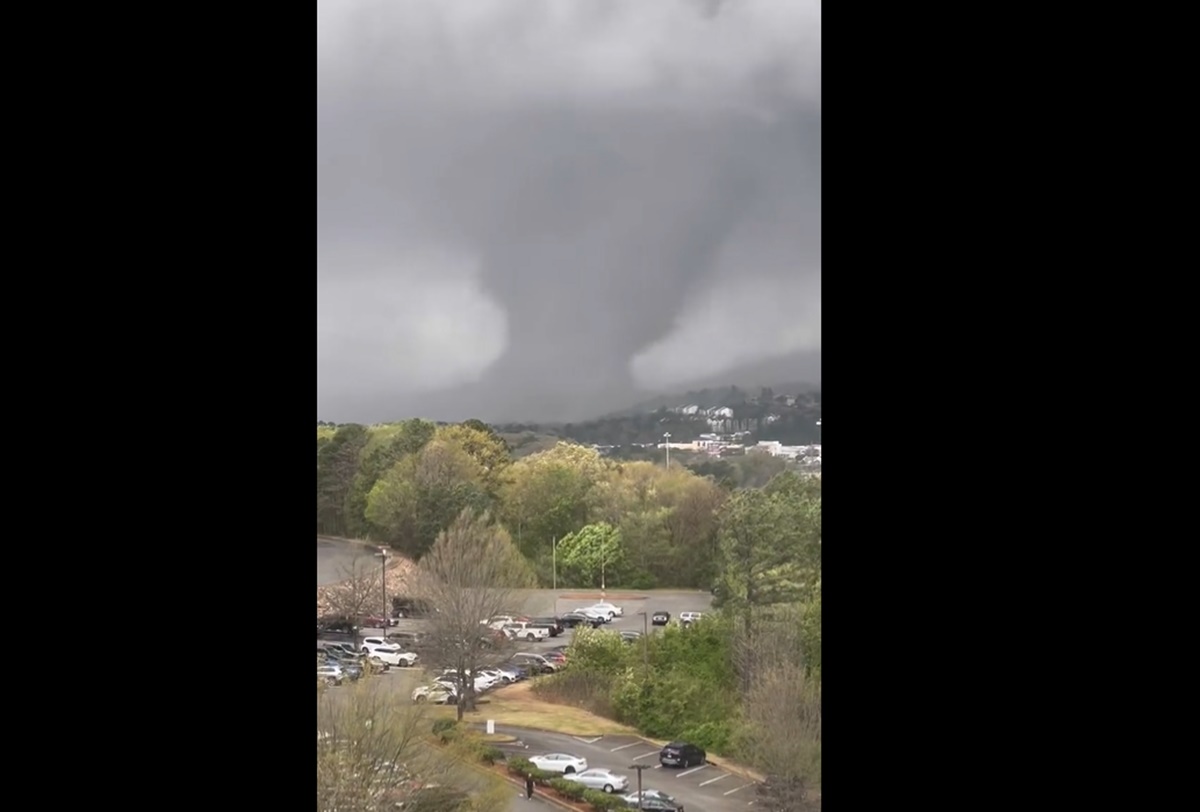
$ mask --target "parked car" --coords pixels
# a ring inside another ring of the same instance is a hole
[[[520,622],[526,622],[528,619],[523,616],[509,615],[496,615],[486,620],[480,621],[480,624],[499,631],[508,625]]]
[[[566,775],[582,772],[588,769],[588,764],[585,758],[563,753],[553,753],[531,757],[529,760],[536,768]]]
[[[664,746],[660,752],[659,758],[661,766],[676,766],[685,768],[694,765],[704,764],[706,760],[706,751],[693,744],[680,741],[673,741]]]
[[[679,618],[681,624],[688,625],[703,618],[703,613],[687,611],[688,612],[681,612]]]
[[[457,693],[452,687],[442,683],[435,683],[431,685],[421,686],[412,691],[412,702],[417,703],[427,702],[437,704],[457,704]]]
[[[607,793],[627,790],[629,782],[627,777],[603,768],[592,768],[564,776],[566,780],[577,782],[591,789],[601,790]]]
[[[602,601],[585,608],[594,610],[608,615],[610,618],[623,616],[623,608],[609,602]]]
[[[402,597],[393,597],[392,601],[393,609],[393,615],[397,617],[414,618],[429,617],[438,611],[431,603],[425,600]]]
[[[337,617],[327,617],[325,618],[319,618],[317,622],[317,630],[318,636],[325,634],[337,634],[350,635],[354,633],[357,627],[352,621],[347,618]]]
[[[578,612],[570,612],[559,617],[559,621],[564,627],[573,628],[583,625],[593,628],[598,628],[604,621],[598,617]]]
[[[559,668],[566,664],[567,660],[566,653],[559,651],[548,651],[543,653],[543,656],[552,664]]]
[[[513,655],[510,662],[529,667],[535,673],[539,673],[543,674],[554,673],[558,667],[543,655],[531,652],[520,652]]]
[[[368,615],[361,618],[361,627],[366,628],[385,628],[398,625],[398,619],[390,617],[385,617],[380,613]]]
[[[603,623],[611,622],[613,615],[605,611],[596,610],[589,607],[580,607],[572,611],[576,613],[582,614],[594,620],[598,620]]]
[[[549,629],[543,626],[535,626],[526,622],[509,623],[502,627],[502,630],[509,639],[522,639],[532,643],[535,640],[544,640],[549,639],[550,635]]]
[[[317,676],[319,680],[323,680],[327,685],[341,685],[345,678],[345,674],[339,666],[331,664],[317,666]]]
[[[564,627],[558,617],[534,617],[529,620],[532,625],[545,626],[550,630],[551,636],[558,636],[564,631]]]
[[[644,788],[640,794],[644,804],[648,802],[655,801],[664,802],[670,804],[677,804],[676,799],[663,791],[649,788]],[[632,805],[636,806],[638,801],[639,793],[635,792],[622,796],[623,800]]]
[[[503,674],[509,682],[518,682],[527,678],[530,676],[529,669],[524,666],[509,662],[498,666],[498,670]]]
[[[666,626],[671,620],[671,613],[664,611],[653,612],[651,619],[651,624],[657,626]]]
[[[426,639],[426,633],[417,631],[389,631],[386,636],[389,641],[397,643],[405,651],[414,651],[424,646]]]
[[[363,639],[361,650],[362,655],[375,657],[390,665],[405,667],[412,667],[420,657],[414,652],[404,652],[397,643],[387,641],[379,637],[368,637]]]
[[[643,790],[641,809],[650,812],[685,812],[684,806],[675,799],[663,793],[651,794]],[[624,797],[625,803],[632,807],[638,807],[637,794]],[[652,793],[657,791],[648,791]]]

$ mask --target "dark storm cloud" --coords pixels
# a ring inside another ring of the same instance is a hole
[[[820,373],[820,216],[819,3],[808,0],[494,2],[489,0],[396,2],[318,2],[318,413],[325,419],[389,420],[417,413],[440,418],[576,419],[628,404],[639,388],[668,388],[765,363],[799,379]]]

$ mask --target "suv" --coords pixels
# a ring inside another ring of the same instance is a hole
[[[665,611],[659,611],[652,614],[651,621],[651,625],[660,626],[664,626],[668,624],[671,618],[670,613]]]
[[[510,662],[514,664],[530,668],[532,672],[546,674],[556,672],[557,666],[549,661],[546,657],[540,654],[529,652],[520,652],[512,656]]]
[[[554,637],[559,636],[563,631],[563,627],[557,617],[534,617],[529,620],[530,625],[548,628],[551,636]]]
[[[679,741],[673,741],[664,746],[659,754],[660,764],[664,766],[690,767],[694,764],[704,764],[706,760],[706,751],[696,745]]]
[[[684,626],[699,620],[703,617],[703,614],[699,612],[686,611],[680,613],[679,618],[680,621]]]
[[[530,642],[548,639],[551,635],[548,627],[539,625],[535,625],[525,622],[515,622],[504,625],[501,630],[509,639],[523,639]]]

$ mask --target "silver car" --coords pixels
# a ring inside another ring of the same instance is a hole
[[[567,780],[577,782],[591,789],[601,790],[607,793],[628,790],[629,782],[627,777],[603,768],[593,768],[577,773],[563,776]]]

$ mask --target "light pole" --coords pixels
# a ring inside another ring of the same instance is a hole
[[[643,611],[638,613],[643,617],[643,625],[644,629],[642,641],[643,655],[644,677],[648,675],[648,612]]]
[[[556,536],[552,538],[552,579],[553,589],[557,590],[557,579],[556,556]]]
[[[642,800],[642,771],[645,769],[650,769],[650,766],[635,763],[630,765],[630,769],[633,769],[637,771],[638,788],[638,802],[637,807],[639,810],[643,809]]]
[[[386,547],[380,547],[378,555],[382,560],[382,568],[381,579],[383,599],[383,609],[382,620],[384,625],[383,632],[383,637],[386,639],[388,632],[389,621],[391,613],[389,612],[386,581],[387,567],[387,562],[389,554]]]
[[[605,598],[605,577],[606,559],[606,555],[603,555],[601,561],[601,602],[604,602]]]
[[[666,459],[665,466],[669,469],[670,460],[669,458],[670,444],[669,442],[671,435],[669,432],[663,434],[666,454]]]

